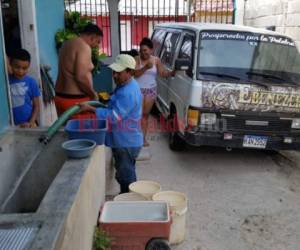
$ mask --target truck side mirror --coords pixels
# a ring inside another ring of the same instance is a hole
[[[191,65],[190,62],[190,60],[186,58],[179,58],[175,60],[175,70],[180,71],[185,71],[189,69]]]

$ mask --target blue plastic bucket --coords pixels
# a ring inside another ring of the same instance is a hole
[[[66,141],[62,144],[62,148],[64,149],[66,153],[69,158],[84,158],[90,156],[96,145],[96,142],[92,140],[82,139],[77,139],[73,140],[70,140]]]
[[[86,119],[74,119],[68,121],[65,127],[65,130],[68,134],[69,139],[86,139],[93,140],[95,141],[97,145],[103,145],[105,141],[105,137],[107,129],[107,124],[106,120]]]

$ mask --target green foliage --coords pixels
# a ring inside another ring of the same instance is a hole
[[[78,36],[79,34],[87,24],[92,23],[91,19],[87,17],[82,17],[79,12],[67,12],[66,10],[65,15],[65,29],[61,29],[56,32],[55,37],[56,46],[57,50],[59,50],[64,42],[70,39],[72,39]],[[92,50],[92,61],[94,65],[93,74],[96,74],[100,72],[101,62],[103,60],[107,57],[104,53],[99,53],[99,48],[95,48],[93,49]]]
[[[109,250],[111,245],[111,239],[105,231],[97,227],[95,227],[94,235],[93,240],[93,250]]]
[[[77,37],[77,34],[72,31],[65,29],[61,29],[57,31],[55,35],[55,39],[56,45],[57,50],[60,50],[59,49],[62,45],[64,41]]]
[[[87,17],[82,17],[79,12],[75,12],[65,12],[65,26],[67,30],[71,30],[72,31],[78,35],[83,29],[87,24],[92,23],[91,19],[90,19]]]

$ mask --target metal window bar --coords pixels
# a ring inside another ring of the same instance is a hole
[[[187,18],[188,13],[190,13],[191,21],[214,22],[222,23],[226,22],[227,23],[231,22],[232,2],[228,0],[194,0],[190,6],[187,6],[187,0],[120,0],[121,13],[120,14],[120,26],[123,32],[120,32],[120,41],[122,44],[121,48],[128,50],[133,49],[139,49],[139,40],[146,36],[150,37],[153,29],[156,23],[165,22],[183,21],[188,19]]]
[[[216,4],[215,13],[216,11],[215,16],[215,22],[218,23],[218,0],[216,0]]]
[[[214,22],[213,21],[212,19],[213,13],[213,7],[212,9],[213,4],[213,0],[211,0],[210,3],[210,16],[209,14],[210,18],[210,23]]]
[[[160,7],[157,7],[157,23],[160,23],[161,19],[160,21]],[[156,0],[157,4],[159,4],[159,0]]]
[[[191,11],[190,13],[192,16],[194,18],[190,21],[196,21],[196,17],[198,17],[196,15],[197,5],[196,1],[193,1],[192,6],[193,6],[194,14],[193,16],[191,13],[193,12]],[[200,13],[201,13],[202,4],[202,0],[201,0],[199,4],[200,4]],[[201,18],[200,14],[199,16],[200,16],[199,21],[202,21]]]
[[[106,27],[107,32],[109,32],[109,36],[106,36],[107,44],[109,47],[108,55],[111,56],[111,30],[110,17],[108,5],[107,0],[105,3],[105,13],[107,13],[106,18],[106,24],[105,29]]]
[[[127,41],[128,43],[128,39],[127,32],[128,34],[127,30],[128,32],[127,19],[127,4],[125,1],[125,16],[124,20],[125,19],[124,23],[125,29],[125,50],[127,50],[128,46]],[[130,9],[132,5],[132,3],[131,5],[132,0],[130,0]],[[132,12],[131,8],[130,11],[131,12]]]
[[[65,6],[65,10],[70,11],[75,11],[79,12],[81,16],[85,16],[89,18],[102,29],[104,35],[103,38],[100,48],[107,56],[111,56],[111,39],[110,35],[111,29],[110,20],[110,16],[108,8],[107,0],[81,0],[77,1],[71,0],[65,0],[64,2]]]
[[[179,4],[178,0],[175,0],[175,14],[174,12],[175,16],[175,21],[178,22],[178,14]]]
[[[182,5],[182,12],[185,13],[185,6],[186,2],[183,2]],[[185,20],[184,20],[186,23],[186,17],[185,15]],[[181,19],[180,21],[182,21]],[[179,14],[180,14],[180,13],[179,12]]]
[[[206,17],[207,19],[207,11],[208,7],[207,9],[208,4],[208,0],[205,1],[204,16],[205,14],[204,22],[208,21],[207,20]]]
[[[126,51],[129,45],[127,44],[128,40],[128,36],[127,32],[128,28],[128,24],[127,9],[128,8],[127,5],[127,0],[125,3],[125,19],[124,17],[125,21],[125,47]],[[132,7],[131,9],[132,4],[132,0],[130,0],[130,13],[132,13]],[[130,22],[131,24],[131,19]]]
[[[144,31],[144,19],[143,6],[143,2],[145,1],[140,1],[141,5],[141,17],[140,15],[141,19],[141,24],[142,22],[141,28],[141,32],[142,36],[140,37],[143,37]],[[139,41],[137,41],[138,43],[139,45]]]
[[[227,0],[227,6],[226,19],[226,23],[228,23],[229,11],[229,0]]]
[[[135,13],[134,20],[135,36],[135,44],[137,43],[138,37],[138,28],[137,24],[138,12],[137,0],[135,0]]]
[[[234,11],[235,1],[233,0],[232,1],[226,0],[195,0],[193,5],[192,5],[194,9],[194,15],[190,16],[194,16],[196,21],[207,22],[228,23],[234,23]]]
[[[169,0],[168,4],[169,3],[168,7],[169,5],[169,9],[168,10],[170,14],[171,12],[171,0]],[[168,20],[170,23],[172,19],[171,16],[172,15],[168,15]]]
[[[152,0],[152,30],[154,27],[155,14],[153,13],[155,13],[154,10],[154,0]]]
[[[151,33],[149,31],[149,15],[148,8],[149,10],[148,0],[147,1],[147,6],[146,11],[147,9],[146,16],[146,20],[147,28],[146,26],[147,30],[147,34]]]
[[[221,9],[221,23],[223,23],[223,19],[224,7],[223,2],[224,4],[224,0],[222,0]]]
[[[233,5],[232,13],[231,17],[232,16],[231,24],[234,24],[235,22],[235,18],[236,10],[235,12],[236,5],[236,1],[234,0],[232,0],[232,7]]]

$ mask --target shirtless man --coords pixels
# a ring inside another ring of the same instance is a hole
[[[92,73],[93,65],[91,59],[91,48],[96,48],[99,44],[103,35],[101,29],[96,25],[92,24],[88,24],[80,34],[79,37],[66,41],[60,50],[59,55],[59,70],[55,88],[56,93],[55,102],[58,116],[60,116],[65,110],[78,103],[91,100],[98,100],[97,93],[93,90]],[[80,114],[79,117],[74,116],[71,118],[92,118],[93,115],[89,114]]]

